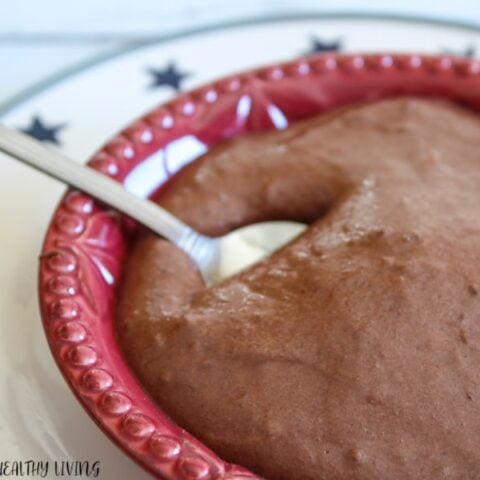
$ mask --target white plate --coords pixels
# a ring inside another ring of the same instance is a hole
[[[356,17],[314,17],[279,19],[211,29],[141,46],[88,66],[42,87],[3,109],[3,122],[19,128],[28,128],[36,115],[47,130],[62,124],[54,133],[61,149],[74,158],[84,161],[109,137],[136,117],[175,94],[175,89],[167,84],[149,88],[155,77],[148,69],[156,69],[160,75],[171,63],[179,73],[189,73],[180,82],[181,89],[188,89],[230,72],[297,56],[309,50],[315,39],[326,44],[340,42],[344,51],[399,51],[471,53],[480,47],[480,31],[465,27],[417,20]],[[62,186],[3,156],[0,161],[0,378],[4,384],[0,391],[0,462],[31,459],[54,462],[63,460],[100,462],[100,479],[150,478],[143,471],[117,449],[98,429],[83,411],[66,386],[51,358],[43,334],[37,304],[37,258],[48,221],[63,190]]]

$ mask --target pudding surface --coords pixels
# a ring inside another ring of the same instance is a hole
[[[133,245],[121,286],[117,332],[128,362],[147,391],[170,416],[226,460],[242,465],[271,480],[361,480],[480,479],[480,118],[466,109],[444,101],[400,98],[349,107],[292,125],[285,131],[253,134],[222,143],[186,168],[161,192],[156,201],[199,231],[216,236],[245,224],[276,218],[309,222],[306,232],[267,259],[213,287],[207,288],[187,256],[169,243],[148,233]]]

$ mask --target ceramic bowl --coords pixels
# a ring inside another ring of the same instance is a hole
[[[115,335],[116,287],[122,276],[122,267],[128,252],[128,241],[136,225],[80,193],[70,190],[60,202],[47,233],[40,262],[39,291],[41,310],[46,335],[55,360],[75,395],[100,428],[130,456],[157,477],[172,480],[243,480],[260,478],[240,467],[226,463],[188,433],[176,426],[146,394],[126,364]],[[440,56],[384,55],[320,55],[237,74],[182,95],[134,122],[105,145],[89,162],[92,167],[124,184],[126,188],[139,195],[148,196],[156,191],[184,165],[193,160],[218,142],[247,132],[287,127],[290,122],[350,103],[406,94],[449,98],[476,109],[480,109],[480,65],[479,61]]]

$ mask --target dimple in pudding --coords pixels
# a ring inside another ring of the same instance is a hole
[[[157,202],[205,234],[218,235],[244,224],[271,219],[300,220],[311,224],[304,234],[265,260],[209,289],[186,255],[171,244],[150,234],[142,237],[134,244],[125,270],[118,311],[118,335],[129,364],[152,397],[175,420],[226,459],[245,466],[271,480],[386,480],[432,479],[479,480],[480,471],[480,120],[474,113],[444,101],[399,98],[345,108],[294,125],[282,132],[258,133],[225,142],[183,170],[159,195]]]

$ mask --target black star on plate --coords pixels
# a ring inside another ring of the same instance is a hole
[[[444,49],[444,52],[450,55],[460,56],[461,57],[472,58],[475,56],[476,52],[476,47],[471,44],[466,46],[466,48],[458,50],[446,49]]]
[[[182,81],[190,74],[178,70],[174,63],[170,62],[167,67],[163,69],[159,69],[149,68],[148,71],[153,77],[153,82],[150,86],[150,88],[154,88],[162,86],[169,86],[173,88],[177,91],[180,90]]]
[[[22,132],[27,134],[40,141],[50,142],[59,145],[60,143],[58,136],[59,131],[65,128],[66,124],[60,124],[53,126],[47,126],[39,116],[35,115],[32,119],[30,125],[26,128],[19,128]]]
[[[322,40],[317,37],[313,37],[309,40],[311,45],[309,50],[305,53],[308,55],[319,53],[339,51],[342,47],[342,43],[339,39],[328,41]]]

